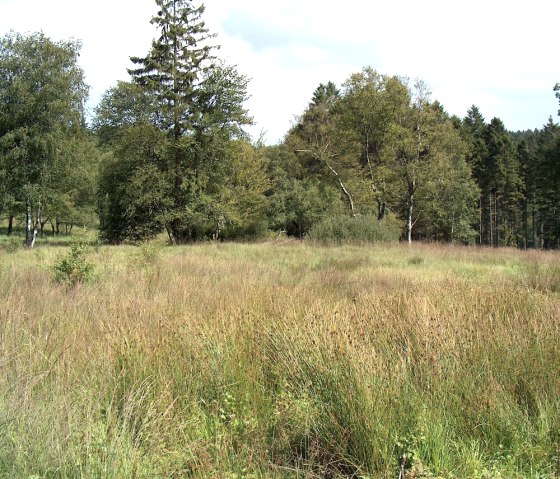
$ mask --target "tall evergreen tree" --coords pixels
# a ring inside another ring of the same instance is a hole
[[[318,106],[323,105],[324,108],[329,109],[340,97],[340,91],[332,81],[330,81],[326,84],[321,83],[316,89],[313,94],[312,99],[312,105]]]
[[[550,119],[538,134],[538,157],[539,161],[537,165],[538,184],[536,189],[538,214],[536,227],[539,247],[544,248],[560,248],[560,130],[560,126]]]
[[[486,206],[488,203],[488,191],[485,187],[485,165],[488,154],[486,142],[486,131],[488,127],[483,116],[477,106],[473,105],[467,112],[467,114],[462,123],[462,132],[467,144],[467,161],[471,167],[473,176],[480,189],[480,197],[478,202],[479,216],[476,222],[476,228],[478,232],[477,244],[489,244],[488,233],[490,229],[490,214],[489,210]]]
[[[186,240],[186,225],[183,213],[187,206],[187,197],[184,190],[189,190],[190,196],[194,194],[196,174],[197,152],[184,137],[194,135],[194,126],[202,113],[197,100],[199,89],[203,87],[205,74],[212,65],[211,58],[213,47],[205,43],[212,37],[201,18],[204,11],[204,6],[194,7],[190,0],[155,0],[159,10],[150,22],[158,28],[159,38],[153,41],[151,50],[146,57],[132,57],[131,61],[139,68],[128,70],[134,81],[155,97],[154,105],[158,120],[158,127],[167,132],[171,143],[173,212],[168,221],[168,231],[173,242],[182,242]]]
[[[483,180],[482,189],[486,193],[488,202],[489,225],[488,236],[489,244],[495,246],[519,246],[521,239],[521,233],[519,213],[522,199],[523,199],[519,160],[511,135],[507,132],[503,123],[499,118],[493,118],[487,128],[485,137],[488,154],[483,170]]]
[[[117,188],[102,188],[102,232],[107,240],[140,239],[154,235],[164,226],[174,244],[210,235],[217,236],[215,224],[220,232],[227,222],[250,224],[242,210],[247,201],[231,202],[231,189],[223,187],[231,178],[231,164],[240,165],[239,156],[247,153],[247,163],[262,161],[262,157],[249,154],[246,148],[233,146],[234,141],[247,139],[241,127],[252,122],[242,104],[247,98],[247,79],[233,68],[218,62],[214,56],[215,47],[210,44],[214,35],[210,34],[202,18],[204,6],[194,7],[190,0],[155,0],[159,11],[152,21],[160,31],[147,56],[130,58],[137,67],[129,70],[134,84],[120,84],[103,99],[95,124],[97,131],[112,141],[117,160],[106,162],[104,172],[104,185],[111,185],[111,170],[119,178],[120,190],[126,191],[133,187],[142,194],[126,207],[116,195]],[[126,144],[141,141],[142,130],[148,131],[158,143],[147,148]],[[118,162],[133,162],[137,175],[126,177]],[[151,170],[158,180],[151,183],[146,170]],[[254,187],[262,195],[262,182],[255,180]],[[236,188],[251,188],[241,182],[233,182]],[[154,128],[162,134],[157,134],[149,128]],[[152,215],[142,214],[147,209]],[[133,194],[124,201],[133,200]],[[126,225],[135,224],[132,230]],[[133,134],[135,128],[140,134]]]
[[[520,246],[525,249],[538,247],[537,237],[539,217],[539,193],[541,182],[540,174],[542,162],[538,144],[539,132],[535,131],[527,131],[518,136],[517,150],[520,166],[520,174],[523,186],[523,199],[521,207],[523,237]]]

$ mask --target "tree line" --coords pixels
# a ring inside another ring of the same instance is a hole
[[[41,33],[24,36],[13,32],[0,39],[0,212],[11,235],[15,224],[24,224],[27,246],[32,247],[38,234],[69,234],[74,225],[98,224],[101,239],[108,242],[143,241],[165,232],[174,244],[206,239],[255,238],[274,230],[298,237],[316,236],[334,224],[351,231],[357,224],[408,241],[419,240],[530,248],[560,248],[560,127],[552,118],[539,130],[510,133],[498,117],[487,122],[478,107],[472,105],[464,118],[449,115],[423,82],[382,74],[369,67],[353,74],[340,87],[329,81],[316,87],[307,106],[281,143],[272,147],[251,140],[243,128],[253,122],[243,104],[248,97],[248,79],[218,57],[215,36],[204,26],[204,6],[196,6],[189,0],[156,0],[157,14],[150,20],[159,30],[146,57],[131,58],[130,81],[120,82],[105,93],[88,125],[84,107],[89,91],[78,63],[81,43],[73,41],[54,42]],[[560,101],[560,83],[553,90]]]

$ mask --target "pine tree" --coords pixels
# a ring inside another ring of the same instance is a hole
[[[496,246],[518,246],[521,242],[522,233],[519,215],[521,204],[523,198],[519,159],[510,134],[506,130],[502,120],[493,117],[488,127],[485,138],[488,154],[484,167],[484,177],[483,186],[488,196],[488,205],[490,217],[489,244]]]
[[[169,219],[168,231],[173,242],[182,242],[186,240],[184,220],[181,213],[187,206],[185,187],[193,194],[196,160],[193,156],[193,149],[188,147],[182,140],[185,134],[192,135],[195,123],[200,113],[197,101],[197,92],[202,86],[204,74],[212,67],[211,59],[212,47],[204,43],[212,37],[201,18],[204,11],[204,6],[194,8],[190,0],[155,0],[159,10],[150,22],[158,28],[160,35],[158,39],[153,41],[151,50],[145,58],[134,57],[130,60],[140,67],[128,70],[134,81],[156,99],[154,105],[160,128],[167,133],[171,141],[172,172],[174,212]]]
[[[173,243],[180,243],[193,239],[197,234],[196,222],[216,222],[211,217],[220,210],[215,203],[219,189],[215,187],[221,180],[220,175],[225,174],[227,167],[221,168],[231,151],[227,142],[244,136],[241,126],[252,122],[242,105],[246,98],[247,79],[231,68],[217,62],[212,53],[218,48],[209,44],[214,35],[209,33],[202,18],[205,6],[195,7],[190,0],[155,0],[159,10],[152,22],[158,28],[159,37],[153,41],[151,49],[145,58],[130,58],[138,67],[129,71],[134,82],[142,88],[152,105],[152,117],[156,127],[166,134],[165,148],[168,163],[164,170],[171,185],[171,205],[165,208],[163,222]]]

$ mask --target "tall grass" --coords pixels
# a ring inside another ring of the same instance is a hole
[[[289,242],[270,244],[208,244],[182,248],[146,247],[102,247],[87,256],[96,268],[96,282],[68,287],[53,280],[53,268],[67,252],[65,248],[40,248],[35,251],[0,252],[0,477],[96,478],[211,477],[230,478],[397,477],[401,455],[406,453],[406,477],[550,477],[555,474],[560,423],[560,304],[553,273],[543,279],[540,273],[554,271],[560,259],[555,254],[424,246],[368,246],[321,247]]]

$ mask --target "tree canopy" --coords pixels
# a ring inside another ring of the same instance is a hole
[[[214,57],[215,47],[209,44],[212,38],[202,19],[203,7],[194,7],[192,2],[183,0],[157,0],[158,11],[152,20],[160,33],[146,57],[130,58],[137,68],[130,69],[131,83],[121,83],[107,93],[99,106],[94,124],[97,131],[106,142],[114,141],[115,160],[104,163],[101,188],[101,229],[105,238],[111,241],[149,238],[165,228],[172,243],[181,243],[210,235],[218,238],[226,227],[237,228],[254,223],[243,209],[241,199],[247,191],[260,192],[264,180],[256,179],[254,183],[244,184],[237,200],[231,201],[231,181],[249,167],[255,175],[263,168],[253,163],[258,156],[239,146],[238,142],[247,141],[242,127],[252,122],[243,105],[247,95],[247,78]],[[124,192],[133,189],[139,195],[124,196]],[[239,153],[247,154],[246,161],[239,161]],[[150,138],[149,142],[139,142],[141,138]],[[260,208],[254,208],[257,217]]]
[[[73,216],[72,212],[83,200],[84,191],[78,192],[82,178],[78,174],[73,175],[75,181],[67,181],[72,177],[64,172],[89,174],[79,166],[86,160],[82,154],[90,148],[84,129],[84,104],[88,92],[83,73],[77,62],[81,43],[73,41],[54,42],[41,33],[26,36],[12,33],[0,39],[0,173],[3,178],[0,207],[11,218],[24,212],[26,216],[26,242],[29,247],[33,246],[38,228],[48,220],[58,222]]]
[[[107,242],[144,241],[165,232],[173,244],[199,240],[256,237],[269,231],[302,237],[336,231],[335,222],[363,237],[392,238],[398,230],[402,240],[444,241],[493,246],[547,248],[560,247],[559,195],[560,173],[560,126],[552,119],[535,131],[511,132],[499,117],[487,121],[476,104],[461,118],[449,115],[421,80],[383,74],[368,66],[350,75],[340,86],[328,80],[319,84],[281,143],[272,147],[252,140],[244,130],[252,121],[244,104],[249,96],[249,79],[219,57],[216,36],[205,26],[204,7],[189,0],[155,0],[156,12],[151,21],[158,32],[145,56],[131,57],[130,80],[118,82],[102,96],[88,127],[83,107],[88,91],[79,62],[80,42],[72,41],[53,42],[42,33],[23,35],[11,33],[0,40],[0,212],[8,222],[8,234],[14,222],[25,223],[27,245],[32,246],[38,233],[50,222],[54,234],[71,231],[73,224],[94,222],[97,215],[101,238]],[[560,101],[560,84],[555,85],[553,93]]]

